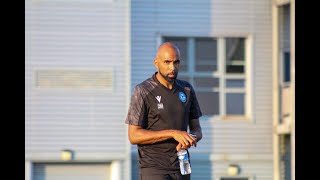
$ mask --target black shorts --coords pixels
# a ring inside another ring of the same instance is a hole
[[[190,180],[190,174],[186,175],[182,175],[181,173],[176,173],[172,174],[168,174],[152,175],[139,175],[139,180]]]

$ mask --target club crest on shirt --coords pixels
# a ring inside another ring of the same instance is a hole
[[[181,102],[185,103],[187,99],[187,98],[184,92],[179,92],[179,98]]]

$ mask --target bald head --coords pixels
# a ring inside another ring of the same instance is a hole
[[[156,56],[154,60],[154,64],[157,69],[158,69],[157,79],[164,85],[170,88],[174,82],[174,81],[177,77],[179,69],[180,61],[180,52],[177,46],[170,42],[166,42],[159,46]]]
[[[158,49],[157,51],[156,58],[157,59],[162,59],[166,57],[166,56],[170,56],[174,55],[180,58],[180,52],[177,46],[170,42],[166,42],[162,44],[161,44]]]

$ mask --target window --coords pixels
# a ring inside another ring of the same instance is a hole
[[[249,180],[249,178],[244,178],[240,177],[242,178],[233,177],[229,177],[227,178],[222,178],[219,180]]]
[[[287,83],[290,82],[290,52],[284,52],[283,72],[283,82]]]
[[[187,81],[191,83],[196,91],[197,97],[204,116],[219,116],[227,119],[231,117],[248,117],[248,109],[246,109],[248,100],[247,79],[246,65],[248,61],[247,52],[247,38],[243,37],[163,37],[163,42],[169,41],[174,43],[179,47],[182,61],[180,65],[179,78]]]

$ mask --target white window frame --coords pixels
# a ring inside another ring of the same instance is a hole
[[[252,112],[253,103],[252,99],[253,93],[252,89],[253,85],[252,70],[252,54],[253,50],[252,43],[252,35],[235,36],[230,35],[226,36],[218,36],[218,72],[217,77],[219,77],[219,95],[220,101],[219,103],[220,113],[219,117],[213,118],[217,120],[240,121],[248,121],[253,119],[253,110]],[[229,74],[225,73],[226,61],[225,57],[226,47],[226,38],[245,38],[245,61],[244,68],[245,74]],[[230,115],[226,114],[226,93],[240,93],[238,92],[244,93],[245,97],[245,110],[244,115]],[[228,78],[239,79],[244,79],[245,83],[245,88],[234,88],[230,89],[225,87],[226,81]]]
[[[157,48],[164,40],[164,38],[168,37],[187,38],[188,57],[194,57],[195,50],[194,48],[195,38],[213,38],[217,40],[217,71],[211,73],[201,72],[197,72],[194,70],[195,62],[193,58],[188,58],[188,66],[187,72],[179,72],[179,74],[185,76],[190,77],[190,83],[193,84],[193,77],[210,77],[219,78],[219,88],[210,88],[214,92],[219,92],[219,115],[207,116],[203,116],[202,118],[213,122],[218,121],[235,122],[243,121],[247,122],[250,121],[252,122],[254,118],[254,102],[252,97],[254,96],[253,91],[253,65],[252,61],[253,55],[253,35],[244,33],[246,34],[230,35],[208,36],[190,36],[186,35],[180,36],[164,34],[158,34],[157,43]],[[226,74],[224,70],[225,70],[225,55],[226,49],[225,42],[226,38],[245,38],[245,62],[244,66],[245,70],[245,74]],[[240,92],[245,94],[245,105],[244,103],[245,110],[244,115],[226,115],[226,92],[231,93],[238,93]],[[231,78],[229,77],[244,79],[245,81],[245,88],[225,88],[226,78]],[[195,88],[196,91],[208,91],[208,88]]]

